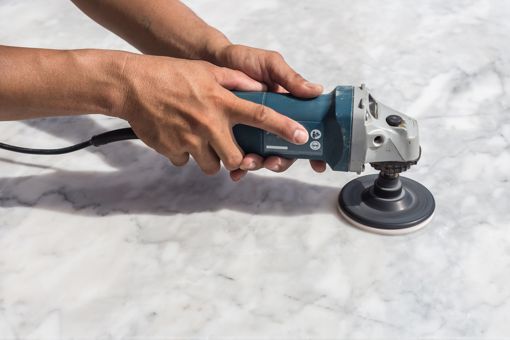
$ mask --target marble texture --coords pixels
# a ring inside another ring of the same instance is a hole
[[[178,170],[140,142],[124,142],[67,156],[41,157],[0,152],[0,339],[130,339],[171,338],[180,339],[261,338],[270,339],[388,339],[403,338],[442,339],[510,339],[510,69],[510,2],[503,0],[358,1],[334,0],[306,1],[275,0],[237,1],[188,0],[189,5],[212,24],[224,31],[233,41],[281,51],[296,69],[311,80],[322,82],[328,90],[339,84],[367,83],[378,99],[419,119],[423,151],[421,163],[406,175],[425,184],[434,194],[438,205],[435,219],[425,230],[404,237],[385,237],[365,233],[346,224],[335,211],[335,199],[340,187],[357,175],[345,173],[314,174],[303,161],[282,175],[261,171],[250,175],[239,184],[231,183],[225,170],[213,178],[202,175],[194,163]],[[105,48],[133,50],[129,46],[82,15],[70,2],[61,0],[0,0],[0,44],[55,48]],[[105,129],[126,126],[123,121],[97,115],[91,116],[0,123],[1,140],[13,144],[55,147],[79,141]]]

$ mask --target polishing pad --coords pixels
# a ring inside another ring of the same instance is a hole
[[[369,175],[355,179],[344,186],[338,198],[338,208],[342,215],[353,225],[364,230],[385,235],[398,235],[410,233],[421,229],[431,221],[435,208],[435,201],[430,191],[416,181],[403,177],[386,177],[382,175]]]

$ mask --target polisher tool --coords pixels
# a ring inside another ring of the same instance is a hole
[[[246,153],[255,153],[265,156],[275,155],[284,157],[323,160],[335,171],[351,171],[359,174],[364,171],[366,162],[379,171],[379,175],[370,175],[357,178],[343,187],[338,198],[338,208],[343,217],[352,224],[362,229],[382,234],[403,234],[415,231],[425,226],[432,218],[435,208],[435,201],[430,191],[417,182],[405,177],[400,177],[400,173],[405,171],[417,163],[421,155],[417,122],[412,118],[396,111],[375,100],[364,84],[359,87],[349,86],[338,86],[330,93],[309,100],[296,98],[289,95],[261,92],[241,92],[235,93],[241,98],[265,105],[299,122],[308,130],[310,137],[306,145],[295,145],[285,141],[272,134],[249,126],[241,125],[234,126],[234,132],[237,142]]]
[[[287,94],[264,92],[234,92],[241,98],[267,106],[299,122],[308,130],[310,137],[305,145],[295,145],[265,131],[247,125],[236,125],[233,130],[236,140],[245,153],[254,153],[264,156],[276,155],[281,157],[320,160],[324,161],[335,171],[363,172],[367,163],[379,171],[379,175],[363,176],[353,180],[344,186],[338,197],[338,208],[343,217],[352,224],[362,229],[382,234],[403,234],[415,231],[426,225],[432,218],[435,208],[435,201],[430,191],[414,180],[399,176],[420,160],[421,151],[416,120],[392,109],[375,100],[366,87],[362,86],[338,86],[331,93],[322,95],[313,99],[300,99]],[[0,143],[0,148],[12,151],[35,154],[62,154],[78,150],[92,145],[98,146],[117,141],[138,138],[129,127],[96,135],[88,141],[69,147],[58,149],[35,149],[23,148]]]

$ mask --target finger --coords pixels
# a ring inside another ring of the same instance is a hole
[[[240,166],[240,169],[245,170],[253,171],[258,170],[262,168],[264,163],[264,159],[262,156],[255,154],[247,154],[243,159]]]
[[[211,136],[210,143],[213,148],[221,160],[225,167],[227,169],[231,171],[239,168],[243,159],[243,154],[240,148],[235,140],[231,130],[229,128],[228,131],[223,133],[216,133]]]
[[[232,95],[235,98],[231,98],[229,105],[231,116],[235,122],[256,127],[277,135],[282,138],[294,144],[305,144],[308,140],[308,132],[301,124],[281,114],[266,106],[238,98]]]
[[[273,156],[269,156],[264,162],[264,167],[272,171],[277,172],[282,172],[287,170],[295,161],[295,159],[288,159],[281,157]]]
[[[321,173],[325,171],[326,169],[326,164],[324,161],[314,160],[310,160],[310,164],[313,170],[319,173]]]
[[[268,87],[268,91],[271,92],[276,93],[287,94],[290,92],[280,85],[276,83],[269,82],[267,83]]]
[[[211,147],[208,144],[196,150],[191,152],[193,157],[203,172],[207,175],[213,175],[217,173],[220,169],[220,161],[217,155]]]
[[[230,175],[231,179],[235,182],[237,182],[243,178],[247,173],[247,171],[245,170],[238,169],[236,170],[230,171]]]
[[[272,53],[265,61],[265,66],[272,81],[281,85],[292,94],[297,97],[310,98],[318,96],[322,93],[323,89],[322,85],[311,83],[306,80],[289,66],[282,56],[277,53]]]
[[[284,94],[288,94],[289,93],[285,88],[278,84],[276,84],[273,89],[272,92]]]
[[[218,68],[217,72],[215,72],[216,79],[220,85],[230,90],[249,91],[254,91],[258,92],[268,90],[266,85],[251,78],[245,74],[243,72],[226,68]]]
[[[190,155],[188,154],[190,153],[181,153],[183,154],[173,155],[168,155],[167,157],[171,162],[174,166],[179,166],[177,167],[183,166],[188,163]]]

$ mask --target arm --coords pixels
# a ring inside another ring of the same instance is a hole
[[[121,0],[72,0],[74,4],[94,20],[109,30],[121,37],[146,54],[168,56],[187,59],[199,59],[213,62],[218,59],[218,53],[225,47],[231,45],[230,41],[219,31],[208,25],[181,2],[176,0],[131,0],[127,1]]]
[[[121,77],[121,69],[118,58],[124,59],[120,52],[89,50],[66,51],[0,46],[0,72],[2,76],[0,82],[0,120],[15,120],[51,116],[95,113],[110,114],[112,110],[122,99],[121,89],[116,85]]]
[[[217,65],[227,67],[241,71],[258,81],[266,83],[274,91],[287,91],[299,97],[314,97],[320,94],[323,90],[322,86],[308,82],[288,65],[280,54],[274,51],[270,51],[232,44],[221,32],[208,25],[192,11],[178,0],[72,0],[75,4],[94,20],[121,37],[146,54],[161,55],[180,58],[205,60]]]
[[[219,170],[221,160],[227,169],[236,171],[240,166],[244,156],[233,138],[232,127],[239,123],[254,126],[274,133],[291,142],[302,144],[308,139],[306,130],[298,123],[263,106],[239,99],[228,90],[260,91],[264,86],[240,72],[216,66],[207,62],[141,55],[118,51],[88,50],[63,51],[7,47],[0,46],[0,120],[14,120],[59,115],[72,115],[90,113],[100,113],[122,118],[128,121],[137,135],[149,146],[167,157],[174,165],[184,165],[191,154],[205,173],[212,174]]]
[[[129,42],[144,53],[177,57],[181,58],[206,60],[214,64],[243,72],[250,77],[267,85],[269,90],[277,92],[289,92],[296,96],[307,98],[318,96],[322,93],[322,86],[308,82],[287,64],[283,57],[277,52],[233,44],[219,31],[208,25],[178,0],[71,0],[93,19]],[[276,157],[263,158],[254,154],[246,155],[240,170],[231,173],[233,178],[238,179],[246,174],[246,170],[256,170],[262,167],[278,172],[284,171],[292,164],[293,160]],[[311,161],[312,167],[317,171],[321,172],[325,170],[324,162]]]

